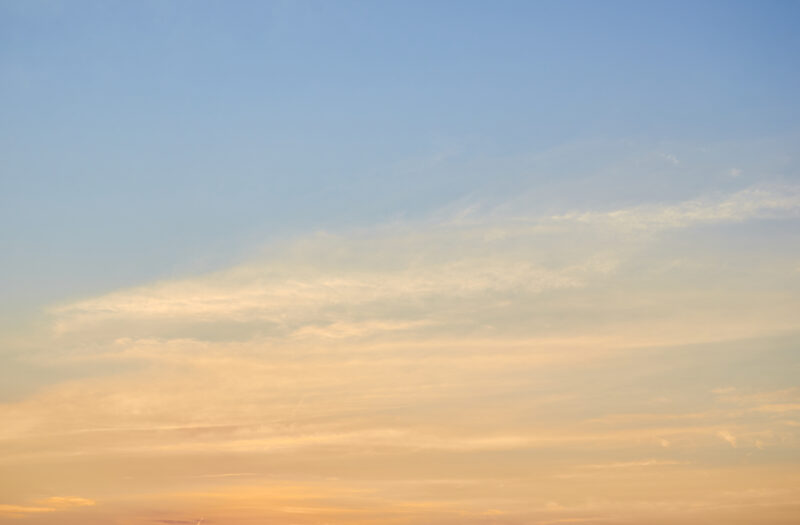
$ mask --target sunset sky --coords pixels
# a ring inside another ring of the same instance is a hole
[[[306,525],[789,525],[800,521],[800,2],[466,1],[116,1],[0,0],[0,525]]]

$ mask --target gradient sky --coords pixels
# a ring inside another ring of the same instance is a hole
[[[228,524],[323,525],[794,524],[800,521],[800,207],[800,4],[793,2],[218,2],[0,1],[0,524],[40,525]]]

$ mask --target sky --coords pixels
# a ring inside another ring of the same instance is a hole
[[[800,5],[795,2],[170,1],[0,0],[0,525],[272,524],[279,525],[462,525],[793,524],[800,521],[800,254]]]

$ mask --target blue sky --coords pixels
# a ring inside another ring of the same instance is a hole
[[[276,237],[322,229],[339,229],[424,214],[471,196],[513,195],[572,178],[581,159],[563,158],[546,166],[526,164],[523,158],[586,142],[631,141],[630,154],[666,143],[688,146],[795,138],[798,118],[798,6],[790,2],[610,2],[459,2],[190,2],[36,2],[2,2],[0,73],[3,105],[2,178],[3,286],[12,302],[36,303],[167,276],[172,272],[215,268]]]
[[[796,2],[221,2],[0,1],[0,525],[136,525],[182,523],[346,525],[786,524],[800,522],[800,359],[800,101],[800,4]]]

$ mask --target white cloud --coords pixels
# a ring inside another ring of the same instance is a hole
[[[735,448],[737,447],[737,438],[729,432],[724,430],[722,430],[717,432],[717,436],[718,436],[725,441]]]
[[[587,288],[615,277],[621,267],[635,256],[639,234],[706,224],[736,222],[757,218],[795,216],[800,209],[800,191],[796,188],[751,188],[720,199],[695,200],[672,205],[639,206],[607,212],[583,212],[540,218],[498,217],[489,213],[469,224],[436,223],[402,227],[395,226],[351,236],[318,235],[287,246],[284,255],[205,276],[141,286],[52,308],[57,334],[84,333],[99,330],[131,338],[147,334],[173,337],[188,323],[198,335],[197,324],[227,323],[230,327],[218,326],[216,332],[249,330],[282,337],[315,335],[324,338],[369,337],[384,333],[458,326],[458,319],[483,317],[485,326],[493,326],[491,310],[515,303],[529,307],[536,304],[538,296]],[[692,268],[691,264],[664,266],[674,272]],[[603,237],[586,232],[586,227],[602,229]]]
[[[797,405],[796,391],[753,392],[739,385],[745,371],[720,384],[718,374],[701,384],[683,380],[685,369],[701,375],[744,353],[742,338],[771,336],[796,326],[797,297],[782,284],[770,287],[774,266],[726,271],[727,253],[698,262],[693,247],[667,245],[660,231],[768,217],[791,217],[798,209],[791,196],[754,188],[722,198],[553,217],[520,217],[473,213],[454,222],[384,227],[350,235],[316,235],[285,246],[271,257],[213,274],[151,284],[59,306],[50,312],[58,329],[41,353],[25,357],[38,365],[81,367],[87,375],[47,386],[17,401],[0,404],[1,465],[22,468],[58,458],[79,464],[136,465],[147,462],[170,465],[176,479],[212,486],[265,480],[265,466],[254,458],[270,458],[269,476],[292,478],[298,464],[320,466],[308,476],[338,476],[346,486],[354,464],[409,480],[421,471],[436,479],[455,457],[466,470],[455,476],[493,477],[512,485],[525,476],[542,480],[542,501],[568,501],[572,482],[637,479],[652,475],[679,477],[679,472],[706,468],[709,450],[717,450],[722,440],[737,448],[764,447],[785,451],[797,446],[797,429],[784,419]],[[92,505],[82,498],[60,497],[34,501],[30,509],[65,509]],[[502,501],[484,501],[478,512],[505,508]],[[140,483],[167,486],[170,482],[145,476]],[[504,458],[502,466],[483,460],[490,455]],[[686,344],[717,343],[688,351]]]
[[[788,217],[797,217],[800,210],[800,188],[795,186],[784,187],[754,187],[746,189],[720,199],[698,199],[671,205],[644,205],[607,212],[576,212],[552,217],[555,222],[580,223],[608,228],[615,228],[633,232],[639,231],[656,232],[669,229],[686,228],[697,225],[724,223],[735,223],[753,219]]]

